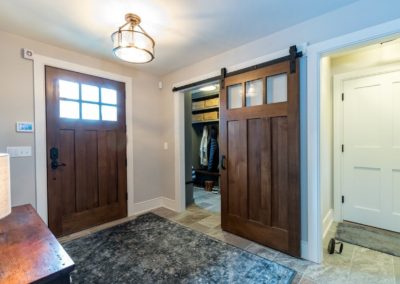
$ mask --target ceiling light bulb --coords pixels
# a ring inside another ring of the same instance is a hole
[[[201,91],[213,91],[217,89],[218,88],[214,85],[208,85],[210,86],[206,86],[199,89]]]

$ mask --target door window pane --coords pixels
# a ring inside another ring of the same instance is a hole
[[[235,84],[237,85],[228,86],[227,90],[228,106],[229,109],[241,108],[242,106],[242,101],[243,93],[242,84]]]
[[[97,104],[86,103],[82,103],[82,118],[88,120],[99,120],[99,105]]]
[[[85,101],[95,102],[99,102],[99,88],[96,86],[95,86],[83,84],[81,85],[82,91],[82,100]]]
[[[269,104],[282,102],[286,102],[287,100],[287,74],[285,73],[283,74],[276,75],[268,77],[267,78],[267,103]]]
[[[74,82],[62,80],[60,80],[58,81],[59,85],[59,97],[62,98],[77,100],[79,99],[79,84]]]
[[[103,105],[102,108],[102,120],[105,121],[117,121],[117,107],[111,106],[107,106]]]
[[[60,108],[60,118],[66,118],[75,119],[79,119],[79,103],[77,102],[64,100],[60,100],[59,104]]]
[[[263,103],[263,86],[262,81],[260,78],[259,80],[255,80],[246,82],[246,106],[251,106],[262,105]]]
[[[101,91],[101,102],[104,103],[108,104],[112,104],[116,105],[117,103],[117,94],[116,90],[106,88],[102,88]]]

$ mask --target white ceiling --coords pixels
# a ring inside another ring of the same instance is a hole
[[[357,1],[358,0],[304,0],[300,1],[290,0],[0,0],[0,30],[17,34],[50,44],[119,62],[112,53],[111,33],[124,23],[124,15],[129,12],[138,14],[142,19],[142,27],[156,40],[156,57],[154,61],[145,65],[130,65],[136,68],[159,75],[163,75],[183,67],[283,29],[290,26]]]

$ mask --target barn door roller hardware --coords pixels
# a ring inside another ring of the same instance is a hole
[[[286,61],[290,61],[290,72],[295,74],[296,70],[296,59],[302,57],[303,55],[301,51],[299,53],[295,45],[289,48],[289,55],[278,58],[262,63],[231,72],[227,72],[226,68],[221,68],[221,75],[213,77],[196,82],[186,85],[178,87],[174,87],[172,91],[175,92],[187,89],[214,82],[219,80],[222,83],[224,83],[224,78],[236,75],[250,71],[262,68]],[[221,85],[221,89],[225,86]]]

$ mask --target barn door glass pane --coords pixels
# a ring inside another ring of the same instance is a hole
[[[237,85],[228,86],[227,91],[228,109],[242,108],[242,103],[243,91],[242,84],[235,84]]]
[[[263,86],[262,81],[260,78],[259,80],[255,80],[246,82],[246,106],[251,106],[262,105],[263,103]]]
[[[267,104],[270,104],[282,102],[286,102],[287,100],[287,74],[286,73],[267,77]]]

